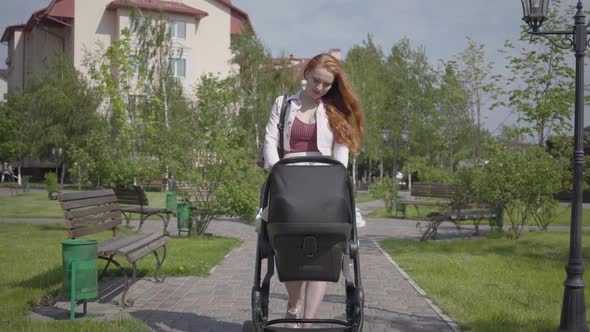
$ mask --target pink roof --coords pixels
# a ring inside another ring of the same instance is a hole
[[[58,1],[53,1],[53,6],[49,5],[49,13],[48,13],[50,16],[59,17],[74,18],[74,0],[56,0]]]
[[[70,18],[74,18],[74,0],[51,0],[50,4],[46,7],[33,12],[31,18],[35,16],[39,17],[49,15],[49,16]]]
[[[0,68],[0,77],[7,78],[8,76],[8,70],[6,69]]]
[[[163,12],[173,13],[182,15],[193,16],[198,19],[208,16],[207,12],[191,7],[182,3],[159,0],[115,0],[108,4],[106,8],[109,9],[125,8],[136,7],[142,9]]]

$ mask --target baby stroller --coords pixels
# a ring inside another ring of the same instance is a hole
[[[364,296],[361,280],[357,233],[355,218],[354,199],[346,169],[339,161],[328,157],[316,156],[307,156],[282,159],[272,168],[265,186],[261,205],[268,208],[268,220],[262,223],[258,237],[256,257],[254,284],[252,290],[252,320],[244,323],[243,331],[293,331],[293,328],[282,327],[286,323],[306,323],[321,324],[328,327],[309,328],[303,331],[362,331]],[[345,279],[346,301],[346,321],[333,319],[268,319],[270,282],[275,270],[275,262],[279,281],[309,280],[338,282],[341,272]],[[266,274],[261,281],[261,268],[265,258],[267,266]],[[322,163],[319,165],[312,165],[308,163]]]

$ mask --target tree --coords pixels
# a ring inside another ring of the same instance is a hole
[[[465,88],[458,76],[455,62],[448,62],[444,67],[439,88],[438,103],[441,121],[440,126],[443,132],[445,138],[446,158],[448,161],[448,170],[454,175],[457,152],[465,146],[465,142],[469,142],[473,126],[469,116],[469,104],[468,100],[469,96],[465,92]]]
[[[128,184],[139,177],[152,178],[164,173],[168,174],[168,164],[178,151],[177,144],[186,130],[185,121],[190,115],[188,102],[184,96],[181,85],[169,70],[170,59],[182,56],[181,51],[174,52],[166,21],[163,17],[142,16],[141,12],[134,10],[131,17],[132,26],[122,30],[122,37],[107,48],[94,54],[87,54],[84,64],[88,68],[93,84],[106,99],[102,109],[109,131],[106,142],[107,147],[93,146],[103,152],[86,153],[78,152],[81,159],[110,155],[110,160],[95,160],[97,165],[108,164],[112,165],[108,174],[96,168],[102,178],[103,183]],[[183,125],[172,130],[172,123]]]
[[[382,51],[374,42],[370,34],[366,40],[350,49],[344,62],[345,68],[364,109],[366,116],[365,127],[365,136],[364,149],[362,157],[365,164],[371,164],[371,160],[380,160],[380,178],[383,178],[383,157],[385,150],[380,133],[381,128],[386,127],[392,128],[395,121],[392,116],[399,116],[399,113],[386,108],[386,97],[388,93],[386,81],[387,77],[385,71],[384,56]],[[371,174],[367,175],[371,180]]]
[[[485,157],[489,162],[483,166],[475,182],[477,194],[481,201],[486,202],[493,206],[504,209],[512,224],[511,229],[517,239],[521,237],[524,226],[528,224],[531,219],[535,220],[544,230],[552,220],[551,210],[556,205],[552,195],[559,190],[565,168],[562,162],[553,158],[541,148],[536,146],[523,150],[515,150],[502,147],[497,147]]]
[[[507,51],[517,48],[512,41],[505,41],[505,52],[508,63],[506,67],[511,73],[507,78],[496,76],[497,82],[504,81],[502,87],[494,93],[495,102],[491,108],[508,107],[518,114],[519,122],[523,124],[522,131],[536,139],[541,147],[550,133],[554,133],[558,135],[565,133],[571,128],[570,120],[574,99],[574,72],[565,57],[571,55],[570,51],[556,47],[547,39],[540,37],[535,37],[535,43],[529,43],[531,37],[527,34],[528,28],[524,23],[521,27],[520,42],[525,44],[519,48],[520,54],[516,56],[509,55]],[[558,13],[562,1],[557,1],[549,13],[549,18],[545,23],[546,30],[560,30],[559,22],[565,22],[565,15]]]
[[[474,132],[472,136],[472,141],[474,144],[474,152],[473,157],[479,161],[481,153],[480,140],[481,142],[481,108],[485,103],[484,96],[487,91],[495,90],[493,83],[490,79],[493,63],[485,61],[485,53],[483,44],[478,44],[471,38],[467,36],[468,46],[464,51],[458,54],[457,58],[459,67],[458,76],[463,81],[468,99],[468,105],[471,112],[471,123],[473,124]]]
[[[247,220],[253,221],[257,210],[260,186],[263,181],[263,172],[255,168],[249,149],[243,143],[246,132],[237,125],[239,115],[235,112],[237,100],[235,78],[222,79],[210,75],[202,77],[195,91],[195,105],[191,120],[193,127],[190,132],[185,150],[170,167],[179,182],[187,184],[190,189],[180,193],[189,202],[192,195],[199,195],[191,204],[198,213],[193,216],[195,234],[202,234],[214,217],[220,214],[237,215]]]
[[[62,148],[63,154],[58,162],[62,163],[61,183],[63,184],[66,171],[70,160],[70,154],[73,149],[85,146],[88,141],[88,133],[97,127],[98,120],[96,109],[99,103],[99,96],[87,83],[81,73],[77,71],[64,55],[57,54],[52,63],[48,65],[42,76],[27,82],[26,89],[19,95],[10,95],[3,107],[3,113],[8,121],[7,145],[8,159],[30,157],[52,159],[51,148]]]
[[[239,123],[242,128],[247,128],[245,140],[245,146],[249,146],[253,152],[262,143],[264,136],[264,129],[268,121],[272,103],[278,95],[294,93],[300,86],[300,81],[303,77],[301,72],[295,72],[289,59],[283,57],[273,60],[270,53],[264,46],[259,38],[251,31],[246,31],[232,36],[231,44],[232,56],[231,62],[239,67],[238,77],[240,86],[239,95],[240,100]]]

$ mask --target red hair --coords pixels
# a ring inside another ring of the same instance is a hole
[[[334,75],[334,80],[330,89],[322,98],[322,100],[327,109],[328,120],[336,142],[347,146],[354,155],[358,155],[361,142],[364,136],[364,125],[365,119],[363,111],[359,101],[354,92],[340,61],[330,54],[323,53],[313,57],[307,64],[304,71],[306,79],[308,73],[319,66],[324,68]]]

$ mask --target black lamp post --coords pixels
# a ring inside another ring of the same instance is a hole
[[[401,133],[401,139],[403,144],[407,144],[409,139],[409,130],[404,128]],[[396,174],[397,176],[397,173]]]
[[[542,36],[546,38],[555,46],[564,49],[574,48],[576,61],[575,78],[574,148],[573,195],[571,213],[570,238],[569,258],[566,267],[567,277],[564,283],[564,293],[559,331],[588,331],[586,324],[586,312],[584,290],[585,285],[583,280],[584,266],[582,256],[582,186],[584,167],[583,132],[584,82],[584,57],[588,41],[585,18],[581,1],[577,2],[577,11],[574,17],[574,26],[572,30],[552,31],[539,31],[540,26],[548,17],[549,0],[521,0],[523,8],[523,19],[533,31],[528,33],[531,35]],[[563,40],[556,42],[547,36],[554,35],[561,36]]]
[[[58,169],[60,159],[63,152],[62,148],[57,148],[53,147],[51,150],[52,156],[54,157],[55,163],[55,174],[57,178],[59,178]]]

